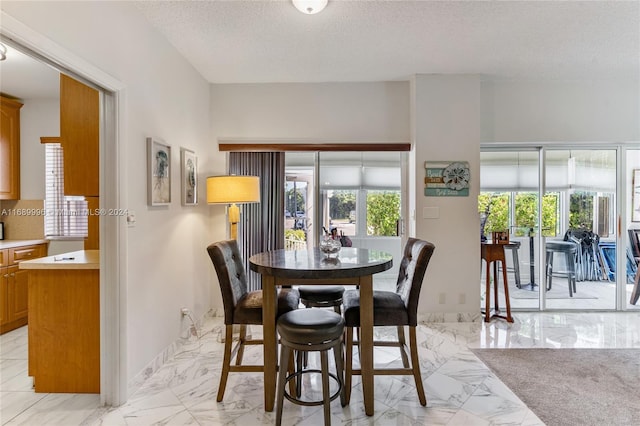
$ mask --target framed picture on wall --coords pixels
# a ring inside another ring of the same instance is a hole
[[[632,183],[632,208],[631,217],[632,222],[640,222],[640,169],[633,170]]]
[[[148,178],[148,205],[153,206],[169,205],[171,202],[171,147],[165,143],[160,139],[149,137],[147,140],[147,149],[148,153],[147,164],[148,168],[147,172]]]
[[[197,204],[197,158],[194,152],[185,148],[181,148],[181,203],[185,206],[192,206]]]

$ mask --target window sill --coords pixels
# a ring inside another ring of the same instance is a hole
[[[72,236],[74,237],[68,236],[46,236],[45,238],[46,240],[57,241],[82,241],[86,240],[86,237],[78,237]]]

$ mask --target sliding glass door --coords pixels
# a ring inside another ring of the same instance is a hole
[[[338,234],[348,237],[354,247],[390,252],[396,260],[402,256],[402,194],[403,152],[341,152],[295,153],[286,152],[285,220],[285,247],[289,249],[314,246],[321,237],[335,228]],[[394,289],[398,265],[375,277],[377,288]]]
[[[493,232],[509,232],[510,245],[505,248],[505,255],[507,266],[507,277],[511,308],[515,310],[519,309],[538,310],[540,305],[539,250],[540,243],[539,208],[539,159],[540,149],[518,150],[501,149],[497,150],[484,149],[481,153],[481,187],[478,205],[481,222],[481,236],[491,241]],[[557,220],[557,198],[544,196],[542,203],[542,235],[555,231]],[[486,265],[483,261],[481,273],[481,289],[484,301]],[[499,301],[501,309],[505,311],[505,298],[503,286],[499,285]]]
[[[547,270],[547,307],[551,309],[616,309],[616,229],[617,205],[616,201],[617,187],[617,149],[545,149],[546,194],[557,194],[559,202],[559,225],[555,234],[547,237],[545,255],[549,258]]]
[[[640,300],[633,304],[634,292],[639,295],[637,265],[640,251],[634,252],[634,237],[640,236],[640,149],[622,146],[605,147],[553,146],[527,148],[483,148],[481,155],[481,190],[478,203],[483,235],[490,240],[492,231],[509,231],[512,244],[505,249],[511,307],[515,310],[547,309],[588,310],[640,309]],[[484,264],[480,287],[484,293]]]
[[[623,224],[623,241],[626,241],[626,249],[624,255],[620,255],[619,262],[626,264],[626,278],[623,282],[623,287],[620,293],[620,304],[630,310],[640,310],[640,196],[640,148],[628,148],[625,152],[626,161],[623,180],[626,190],[624,196],[627,214]]]

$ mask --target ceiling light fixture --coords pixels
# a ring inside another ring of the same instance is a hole
[[[1,43],[0,44],[0,61],[4,61],[6,59],[6,55],[7,49],[5,45]]]
[[[321,12],[326,6],[329,0],[292,0],[293,5],[301,12],[305,14],[315,14]]]

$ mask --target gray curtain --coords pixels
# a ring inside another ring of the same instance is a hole
[[[249,256],[265,251],[284,248],[284,198],[285,176],[285,152],[231,152],[229,159],[229,173],[236,175],[251,175],[260,177],[261,202],[253,204],[242,204],[241,209],[241,216],[238,228],[238,242],[245,264],[250,292],[261,289],[261,282],[260,275],[249,270]]]

